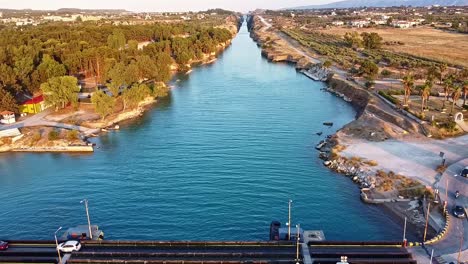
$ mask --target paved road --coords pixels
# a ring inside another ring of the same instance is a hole
[[[436,255],[445,255],[459,252],[462,238],[463,236],[462,255],[462,260],[468,260],[468,218],[462,219],[456,218],[452,212],[453,205],[460,205],[465,207],[465,210],[468,206],[468,178],[461,177],[460,174],[461,170],[468,165],[468,157],[449,166],[436,185],[440,192],[440,196],[443,201],[448,201],[448,208],[450,212],[450,227],[443,240],[442,240],[433,246]],[[455,198],[455,191],[457,190],[461,193],[459,198]],[[448,196],[446,195],[447,185],[448,187]]]
[[[74,125],[63,123],[53,121],[45,120],[44,117],[51,113],[54,110],[49,108],[37,114],[29,116],[25,119],[16,123],[8,125],[0,125],[0,130],[3,130],[15,128],[31,127],[38,126],[46,126],[62,128],[72,130],[77,130],[87,135],[98,132],[98,130],[81,126]]]

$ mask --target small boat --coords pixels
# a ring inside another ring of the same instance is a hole
[[[317,132],[316,135],[321,136],[323,133],[324,132]]]
[[[78,226],[71,228],[67,229],[62,236],[63,241],[64,240],[103,240],[104,238],[104,232],[96,225],[91,225],[90,227],[87,225],[78,225]],[[90,228],[92,233],[92,239],[89,233]]]
[[[323,125],[328,126],[333,126],[333,122],[324,122]]]

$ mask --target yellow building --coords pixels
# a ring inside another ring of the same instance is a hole
[[[26,101],[22,104],[19,107],[19,111],[22,113],[35,114],[40,112],[46,109],[43,96],[41,95],[40,95]]]

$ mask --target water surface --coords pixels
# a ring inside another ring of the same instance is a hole
[[[261,57],[260,50],[250,38],[244,26],[231,45],[214,64],[197,68],[188,76],[177,76],[172,83],[175,87],[168,98],[163,100],[142,118],[123,125],[121,131],[108,133],[95,140],[99,147],[93,155],[45,154],[17,154],[7,153],[0,156],[0,239],[51,239],[58,226],[68,227],[86,223],[84,209],[79,200],[89,198],[91,221],[101,227],[109,239],[196,240],[267,240],[270,220],[279,220],[284,223],[287,219],[287,200],[293,199],[292,223],[299,223],[306,229],[322,229],[328,239],[400,239],[402,230],[376,207],[364,205],[358,198],[359,190],[350,180],[323,167],[313,146],[322,138],[353,119],[356,113],[349,104],[321,90],[325,84],[312,81],[285,64],[271,64]],[[323,121],[335,122],[331,128],[322,126]],[[325,132],[321,138],[314,134],[320,131]]]

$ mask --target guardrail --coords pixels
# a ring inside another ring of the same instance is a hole
[[[290,246],[296,246],[295,242],[281,241],[143,241],[121,240],[103,240],[97,241],[91,240],[93,241],[83,241],[82,244],[89,246],[148,246],[169,247],[192,246],[210,247],[215,246],[259,246],[263,247]]]

